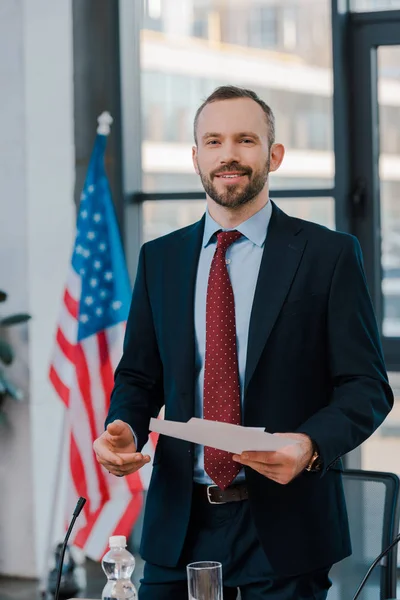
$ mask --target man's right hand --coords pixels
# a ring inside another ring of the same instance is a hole
[[[124,422],[120,420],[116,420],[108,425],[107,428],[101,436],[94,441],[93,448],[98,462],[102,465],[111,473],[117,476],[123,476],[128,475],[136,471],[151,460],[150,456],[141,454],[136,452],[136,447],[131,428]]]

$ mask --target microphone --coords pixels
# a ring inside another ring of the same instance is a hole
[[[83,507],[86,502],[86,498],[80,497],[74,510],[72,519],[65,537],[63,544],[60,558],[58,568],[57,582],[55,591],[54,600],[58,600],[63,565],[65,553],[68,541],[69,538],[76,520],[82,510]]]
[[[368,578],[375,567],[386,554],[400,541],[400,534],[398,534],[390,545],[384,550],[381,553],[374,561],[368,570],[366,574],[360,584],[352,600],[357,600]]]

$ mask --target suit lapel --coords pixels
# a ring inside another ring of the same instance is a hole
[[[307,240],[303,237],[297,236],[302,229],[297,221],[289,217],[273,204],[273,210],[263,253],[253,304],[250,321],[245,377],[245,393],[249,383],[278,316],[283,303],[288,293],[302,256]]]
[[[194,325],[194,294],[198,263],[203,237],[205,217],[175,237],[175,244],[166,262],[165,277],[164,281],[167,291],[167,309],[168,313],[167,342],[171,348],[171,353],[175,357],[173,363],[176,367],[174,374],[177,384],[177,392],[192,395],[194,391],[195,338]]]

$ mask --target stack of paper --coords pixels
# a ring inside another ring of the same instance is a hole
[[[265,432],[263,428],[245,427],[222,422],[212,421],[196,418],[192,418],[186,423],[158,419],[152,418],[150,422],[150,430],[156,432],[169,436],[237,454],[241,454],[244,451],[274,451],[286,446],[298,443],[298,441],[287,437],[281,437]]]

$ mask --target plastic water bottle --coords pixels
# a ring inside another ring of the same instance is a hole
[[[126,536],[111,536],[109,539],[110,550],[104,556],[102,560],[102,568],[108,579],[102,593],[102,600],[137,600],[137,591],[131,580],[131,576],[135,567],[135,561],[134,557],[126,548]]]

